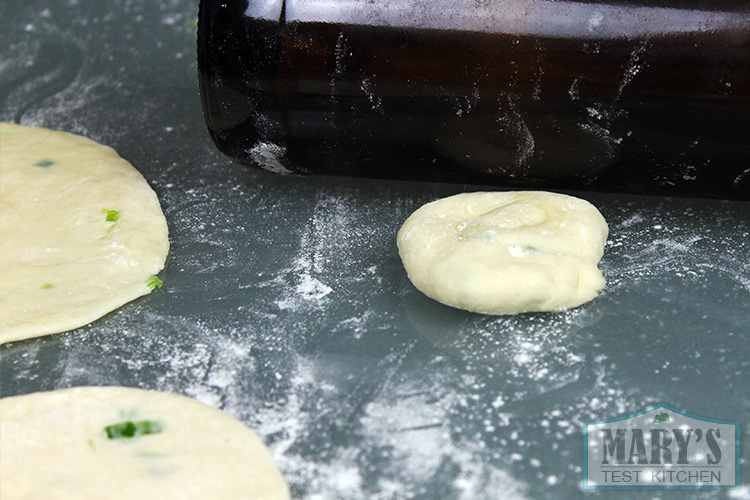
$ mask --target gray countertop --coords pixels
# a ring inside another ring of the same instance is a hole
[[[297,499],[419,499],[750,498],[746,442],[741,450],[741,489],[690,491],[648,490],[582,490],[583,423],[632,413],[661,402],[696,415],[741,423],[741,438],[747,442],[750,405],[750,203],[573,192],[596,204],[610,224],[610,236],[601,265],[609,285],[595,301],[566,313],[489,317],[450,309],[425,298],[408,282],[394,243],[399,226],[414,209],[435,198],[483,187],[364,179],[278,176],[232,163],[215,149],[204,127],[197,88],[194,21],[198,2],[183,1],[5,0],[0,5],[0,119],[71,131],[110,145],[144,174],[159,196],[170,227],[171,252],[162,275],[165,287],[73,332],[0,346],[0,396],[82,385],[124,385],[183,393],[222,409],[249,425],[266,441]]]

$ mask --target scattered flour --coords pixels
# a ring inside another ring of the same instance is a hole
[[[182,145],[158,138],[186,133],[179,121],[151,123],[163,102],[144,102],[139,110],[98,118],[103,98],[125,111],[148,84],[132,80],[135,90],[121,84],[123,75],[150,73],[127,57],[129,28],[103,16],[87,20],[90,39],[74,36],[64,23],[74,24],[85,2],[71,2],[70,19],[57,19],[62,12],[39,11],[18,29],[57,38],[62,63],[43,69],[50,47],[35,37],[7,48],[12,57],[0,62],[0,77],[28,72],[33,77],[7,91],[1,118],[54,127],[63,124],[70,130],[107,142],[123,133],[111,124],[127,119],[137,128],[164,131],[148,139],[160,155],[150,167],[169,219],[173,245],[163,289],[83,329],[54,339],[3,346],[0,358],[5,393],[89,384],[119,384],[184,393],[238,417],[263,436],[299,500],[469,499],[539,499],[580,498],[582,422],[622,415],[677,393],[664,391],[664,379],[678,387],[694,371],[709,365],[724,371],[726,381],[747,370],[728,357],[734,345],[730,337],[713,336],[710,348],[695,351],[687,339],[679,355],[691,350],[691,366],[674,375],[679,363],[665,364],[655,348],[643,353],[660,371],[661,383],[643,388],[648,376],[634,375],[623,352],[639,352],[637,346],[658,344],[659,339],[606,321],[624,307],[617,302],[670,278],[700,289],[719,276],[745,294],[750,292],[750,227],[732,215],[645,203],[602,207],[612,227],[602,266],[609,285],[593,304],[563,313],[494,318],[457,312],[427,301],[409,286],[395,252],[395,231],[417,202],[389,184],[377,184],[384,192],[304,181],[309,190],[294,188],[299,197],[288,197],[288,185],[272,183],[234,167],[204,144],[196,170],[176,175],[189,166],[176,161]],[[153,8],[160,27],[152,43],[160,51],[181,54],[194,35],[187,22],[195,14],[179,0],[154,3],[126,1],[130,23],[141,23]],[[536,151],[530,126],[519,117],[518,102],[509,94],[498,102],[499,123],[516,145],[514,160],[523,167]],[[618,107],[596,104],[591,107],[587,132],[607,136]],[[262,142],[253,150],[257,161],[268,170],[284,174],[283,148]],[[82,53],[99,44],[101,37],[119,33],[116,45],[106,41],[96,54],[108,77],[96,76]],[[623,91],[644,65],[647,46],[636,48],[620,84]],[[478,94],[457,100],[456,114],[468,114],[476,103]],[[375,82],[363,76],[362,90],[379,110]],[[582,16],[594,32],[607,23],[606,15]],[[337,47],[337,69],[347,64],[347,44],[342,39]],[[739,500],[750,498],[748,485],[726,495]],[[580,99],[580,82],[571,83],[570,99]],[[156,81],[153,88],[175,81],[173,74]],[[712,390],[695,386],[703,379],[695,374],[689,390]],[[187,63],[183,74],[195,74]]]
[[[661,205],[602,206],[612,231],[602,264],[609,284],[599,300],[565,313],[491,317],[456,311],[426,299],[409,285],[393,248],[398,223],[413,207],[386,202],[381,194],[345,187],[314,187],[300,199],[279,196],[286,188],[234,180],[210,182],[197,176],[178,185],[162,180],[175,251],[168,265],[164,288],[84,329],[51,341],[21,343],[5,348],[0,364],[11,376],[3,390],[13,391],[18,383],[44,388],[113,383],[184,393],[240,418],[263,437],[298,499],[337,500],[427,498],[479,500],[496,498],[499,491],[507,500],[580,498],[582,423],[622,415],[660,401],[663,385],[642,387],[648,377],[630,371],[632,345],[660,340],[607,321],[623,313],[620,301],[671,276],[701,286],[718,275],[735,284],[741,293],[750,293],[750,229],[729,214],[696,212],[686,219]],[[702,378],[693,370],[710,365],[721,366],[729,379],[741,367],[727,358],[733,337],[714,337],[715,350],[694,351],[689,343],[670,354],[670,365],[646,352],[642,365],[695,386]],[[286,215],[282,217],[242,217],[257,213]],[[689,351],[691,364],[677,361]],[[737,490],[735,498],[746,498],[746,489]]]
[[[626,206],[619,208],[617,215],[611,218],[610,238],[605,249],[606,260],[602,262],[608,283],[605,293],[617,290],[637,282],[677,277],[696,284],[704,284],[719,275],[750,292],[750,261],[746,258],[750,247],[750,225],[739,224],[730,212],[724,217],[688,208],[686,212],[680,207],[670,210],[655,207],[649,210],[633,210]]]
[[[248,152],[252,160],[265,170],[270,172],[282,175],[288,175],[292,173],[284,164],[286,152],[285,148],[276,144],[260,141],[251,148]]]

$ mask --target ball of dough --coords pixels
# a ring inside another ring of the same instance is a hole
[[[234,500],[288,500],[289,488],[275,467],[263,442],[245,425],[224,413],[187,397],[162,392],[120,387],[80,387],[0,399],[0,464],[0,497],[4,500],[40,499],[55,500],[180,500],[191,499]]]
[[[516,192],[480,192],[459,194],[426,204],[411,215],[399,231],[397,241],[400,255],[409,278],[418,290],[443,304],[471,311],[489,314],[511,314],[535,311],[559,311],[578,306],[593,299],[604,286],[605,281],[597,265],[602,256],[608,233],[606,221],[597,209],[587,201],[563,194],[535,191]]]
[[[151,292],[150,284],[160,283],[154,277],[164,266],[169,248],[167,223],[156,195],[140,173],[112,149],[89,139],[68,133],[41,128],[0,123],[0,343],[67,331],[86,325],[135,298]]]

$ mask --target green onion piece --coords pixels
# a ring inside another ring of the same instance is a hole
[[[143,420],[145,421],[128,421],[115,424],[105,427],[104,429],[109,439],[128,439],[139,436],[159,433],[163,430],[162,425],[156,421]]]
[[[106,214],[106,221],[111,222],[115,222],[119,219],[120,215],[120,211],[116,210],[106,209],[102,209],[101,212],[105,214]]]
[[[187,25],[192,28],[197,30],[198,29],[198,25],[197,20],[192,19],[187,21]]]
[[[48,283],[44,283],[41,288],[44,289],[49,289],[53,288],[53,285],[51,283],[47,282]]]
[[[152,291],[156,288],[161,288],[164,284],[162,280],[160,279],[155,275],[153,275],[147,280],[146,284]]]
[[[43,159],[34,163],[34,166],[46,168],[51,166],[55,164],[57,162],[47,159]]]

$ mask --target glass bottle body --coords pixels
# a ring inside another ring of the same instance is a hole
[[[741,198],[750,198],[750,15],[746,7],[696,0],[682,9],[638,3],[444,1],[297,1],[228,3],[202,0],[199,22],[199,73],[204,112],[210,133],[221,150],[238,161],[284,172],[481,183],[503,186],[576,189]]]

